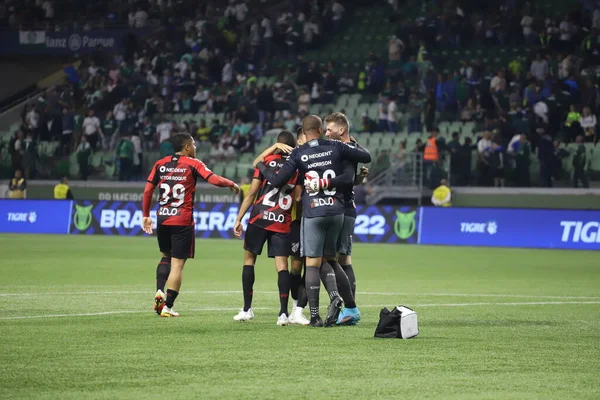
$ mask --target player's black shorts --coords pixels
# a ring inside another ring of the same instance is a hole
[[[259,227],[249,224],[246,231],[244,245],[244,249],[256,255],[261,255],[265,241],[268,243],[268,257],[271,258],[282,256],[286,257],[289,256],[290,250],[289,234],[269,231]]]
[[[300,238],[301,220],[297,219],[291,223],[291,229],[289,234],[290,250],[290,255],[297,258],[301,258],[300,245]]]
[[[159,224],[157,230],[157,237],[160,251],[167,254],[174,258],[183,259],[194,258],[195,250],[195,226],[179,226],[163,225]]]

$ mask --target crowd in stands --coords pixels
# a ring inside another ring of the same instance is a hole
[[[339,60],[304,61],[303,51],[315,48],[341,29],[350,7],[341,0],[304,0],[268,13],[267,1],[229,0],[195,5],[186,12],[179,13],[189,2],[164,1],[103,3],[121,19],[137,27],[143,18],[134,16],[138,9],[147,14],[147,19],[157,17],[166,28],[161,35],[140,43],[137,49],[107,58],[99,54],[84,60],[79,69],[68,73],[69,81],[49,91],[41,100],[23,111],[23,127],[13,138],[13,166],[21,166],[32,177],[29,147],[37,141],[60,140],[57,156],[78,152],[81,166],[95,149],[113,149],[120,162],[123,181],[141,173],[144,151],[159,150],[162,156],[171,152],[169,137],[175,132],[189,132],[200,142],[210,143],[210,160],[235,160],[240,153],[253,152],[267,130],[280,127],[293,131],[314,104],[333,104],[341,93],[357,93],[379,102],[377,117],[362,114],[361,126],[352,126],[353,132],[433,132],[442,121],[475,122],[475,132],[485,132],[475,143],[460,143],[478,151],[478,185],[494,184],[509,160],[516,169],[528,170],[527,158],[537,156],[546,169],[544,185],[559,177],[554,168],[560,142],[595,142],[600,98],[595,78],[600,72],[600,9],[589,9],[586,1],[577,11],[560,15],[544,14],[531,3],[512,0],[491,3],[470,1],[424,3],[420,17],[411,20],[403,17],[402,1],[388,0],[391,20],[398,26],[386,49],[375,49],[357,72],[343,72]],[[469,48],[518,46],[528,43],[526,58],[515,57],[500,65],[484,61],[475,53],[462,52],[463,59],[456,60],[452,50]],[[0,0],[9,11],[0,14],[14,26],[17,13],[9,0]],[[288,67],[272,70],[270,61],[277,56],[289,59]],[[470,176],[470,165],[461,162],[452,172]],[[106,15],[106,10],[97,8],[94,15]],[[520,164],[514,155],[526,152]],[[519,178],[521,186],[531,184],[526,178]],[[426,143],[415,146],[416,151],[424,151]],[[51,2],[57,12],[62,1]],[[386,156],[393,163],[395,151]]]

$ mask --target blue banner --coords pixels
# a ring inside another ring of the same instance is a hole
[[[96,201],[82,201],[75,202],[71,216],[71,234],[90,234],[123,235],[127,236],[142,235],[141,225],[142,215],[140,202]],[[359,206],[354,233],[354,240],[358,242],[387,243],[417,243],[418,211],[413,208],[398,208],[390,206]],[[239,208],[238,204],[214,203],[196,203],[194,210],[194,219],[197,238],[234,238],[233,229]],[[151,218],[156,222],[157,204],[151,210]],[[245,229],[249,216],[248,212],[242,222]]]
[[[140,28],[136,29],[122,29],[79,31],[63,31],[59,32],[39,30],[25,31],[6,31],[0,32],[0,54],[9,55],[59,55],[84,54],[96,51],[116,51],[123,48],[127,36],[132,34],[138,37],[143,37],[153,32],[153,28]]]
[[[0,200],[0,232],[5,233],[59,234],[67,234],[69,231],[72,201],[38,200]]]
[[[426,207],[421,209],[419,244],[435,245],[484,246],[500,247],[545,248],[589,250],[600,250],[600,211],[543,210],[531,209],[462,208],[434,208]]]

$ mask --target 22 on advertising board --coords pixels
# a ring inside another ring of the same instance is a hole
[[[92,201],[74,202],[71,218],[71,234],[94,234],[117,235],[142,235],[141,225],[142,215],[140,202]],[[400,208],[389,206],[359,206],[354,233],[354,240],[358,242],[387,243],[417,243],[418,237],[418,213],[416,208]],[[194,217],[197,238],[233,238],[233,229],[239,208],[238,204],[216,203],[196,203],[194,211]],[[156,224],[156,217],[157,205],[151,210],[151,216]],[[248,212],[242,221],[245,228],[249,216]]]
[[[466,208],[437,208],[423,207],[421,214],[420,244],[512,247],[600,250],[600,211],[552,210],[524,209]]]

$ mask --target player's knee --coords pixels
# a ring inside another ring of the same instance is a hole
[[[347,255],[340,254],[338,257],[338,261],[340,264],[341,265],[348,265],[352,263],[351,260],[351,256]]]
[[[254,266],[255,265],[257,256],[249,251],[247,250],[245,250],[244,255],[244,265],[250,265]]]
[[[275,257],[275,261],[276,271],[279,272],[288,270],[288,261],[287,257]]]

